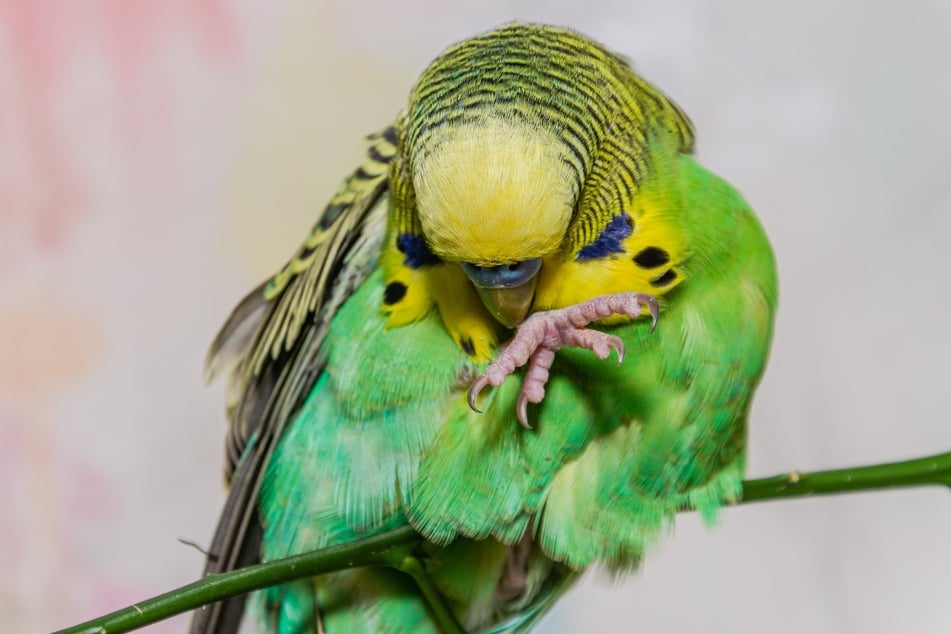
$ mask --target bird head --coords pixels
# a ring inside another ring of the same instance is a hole
[[[450,47],[426,69],[415,86],[400,126],[400,156],[393,170],[393,190],[398,232],[426,245],[436,261],[460,265],[497,321],[511,328],[530,312],[540,268],[556,253],[566,258],[593,257],[585,254],[630,203],[642,178],[650,171],[649,143],[652,138],[670,138],[679,151],[691,150],[693,129],[679,108],[633,73],[626,61],[588,39],[570,31],[541,25],[510,24]],[[614,251],[596,248],[605,257]]]
[[[577,194],[577,184],[569,166],[556,150],[561,146],[549,131],[499,117],[487,117],[442,130],[423,154],[415,156],[411,169],[419,220],[430,249],[445,262],[458,263],[475,287],[487,308],[503,326],[513,327],[522,321],[531,306],[542,259],[560,249],[571,219]]]

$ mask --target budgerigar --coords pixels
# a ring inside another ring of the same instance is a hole
[[[427,540],[414,556],[416,577],[385,567],[355,569],[262,590],[247,604],[270,633],[435,632],[441,628],[420,588],[425,585],[467,632],[526,632],[588,565],[599,564],[618,573],[631,570],[682,509],[696,509],[707,521],[741,494],[749,407],[768,355],[777,298],[775,264],[767,238],[746,202],[731,186],[693,160],[694,129],[678,106],[633,72],[626,60],[571,30],[514,23],[451,46],[424,71],[395,123],[369,138],[366,160],[343,184],[287,265],[239,304],[211,347],[208,377],[229,372],[229,497],[209,553],[208,573],[343,543],[408,524]],[[234,632],[245,606],[237,599],[197,612],[192,632]]]

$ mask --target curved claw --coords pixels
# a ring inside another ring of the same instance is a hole
[[[467,399],[468,405],[472,411],[480,414],[484,412],[476,406],[476,399],[481,392],[490,382],[484,374],[471,384],[467,394]]]
[[[617,354],[620,364],[623,359],[623,356],[625,352],[625,347],[621,339],[615,336],[610,336],[606,338],[605,342],[608,347],[608,351],[604,358],[605,360],[610,356],[610,352],[613,351]]]
[[[642,297],[643,301],[646,303],[652,319],[650,332],[653,333],[657,324],[659,316],[659,305],[655,296],[647,295]]]
[[[525,393],[521,393],[517,401],[517,418],[522,427],[526,429],[532,429],[532,426],[528,422],[527,409],[527,405],[530,401]]]
[[[613,340],[609,340],[608,345],[613,349],[616,354],[618,358],[618,365],[622,364],[626,353],[626,349],[622,341],[618,338],[614,336]]]

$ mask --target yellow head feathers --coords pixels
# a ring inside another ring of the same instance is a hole
[[[571,168],[556,151],[562,146],[549,131],[495,117],[488,117],[447,129],[429,151],[416,158],[412,170],[419,219],[432,251],[445,260],[487,265],[510,263],[552,254],[560,247],[571,219],[577,192]]]

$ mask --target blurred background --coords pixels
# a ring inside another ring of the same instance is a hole
[[[361,136],[391,121],[421,69],[448,44],[514,18],[572,26],[633,59],[637,69],[679,102],[698,125],[700,159],[745,192],[772,237],[781,269],[782,301],[772,359],[752,414],[750,476],[893,460],[951,449],[949,295],[951,264],[951,4],[943,0],[765,3],[754,0],[589,0],[584,3],[486,0],[469,6],[424,0],[389,3],[194,0],[0,1],[0,567],[0,631],[37,633],[72,624],[194,580],[201,573],[202,555],[176,538],[207,544],[222,502],[223,389],[201,384],[202,359],[215,330],[245,291],[281,265],[361,151]],[[540,632],[946,632],[951,630],[951,500],[946,490],[924,489],[753,505],[727,511],[714,532],[687,515],[636,576],[619,584],[592,574],[543,621]],[[181,632],[184,616],[152,627],[153,632]]]

